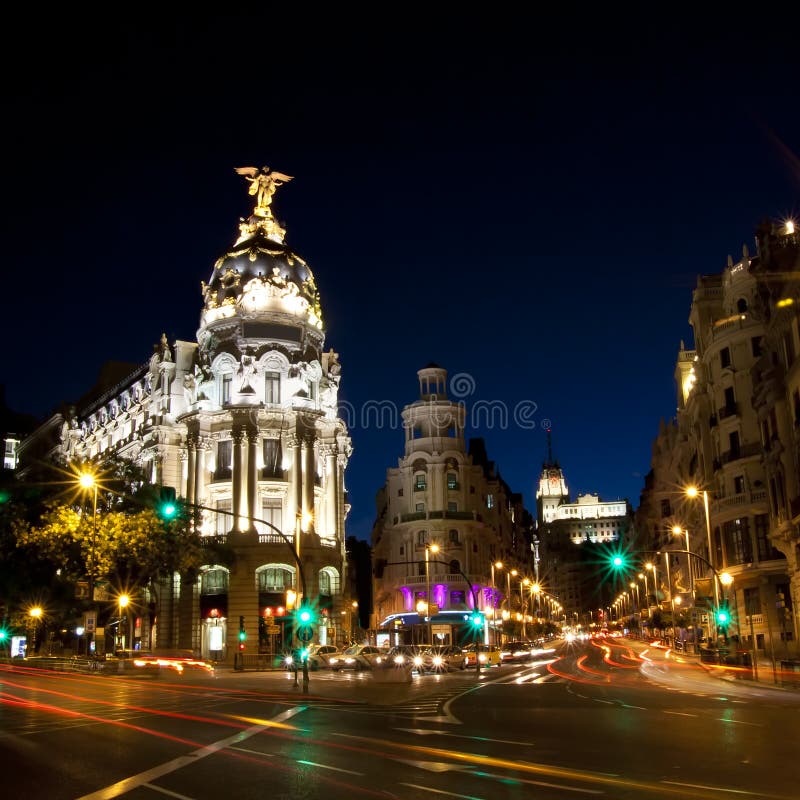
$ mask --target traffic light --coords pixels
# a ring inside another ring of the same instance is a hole
[[[310,641],[313,635],[313,624],[314,616],[312,610],[304,603],[296,610],[296,625],[297,635],[300,640],[304,642]]]
[[[244,616],[240,616],[239,621],[239,631],[238,635],[239,643],[239,651],[244,651],[246,646],[247,633],[245,627],[245,620]]]
[[[176,497],[176,490],[171,487],[162,487],[160,491],[157,507],[157,514],[166,521],[173,520],[179,516],[180,509]]]
[[[5,642],[7,638],[7,633],[5,629],[4,628],[0,628],[0,646],[2,646]]]
[[[482,613],[477,611],[473,611],[469,618],[469,622],[473,629],[479,629],[483,628],[485,620]]]
[[[716,621],[718,628],[725,629],[730,621],[730,616],[729,611],[725,608],[719,608],[716,613]]]

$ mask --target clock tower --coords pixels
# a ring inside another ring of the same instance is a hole
[[[558,506],[569,501],[569,493],[563,472],[558,462],[552,457],[551,431],[547,430],[548,442],[548,453],[547,458],[543,465],[536,494],[538,515],[539,525],[548,523],[554,520]]]

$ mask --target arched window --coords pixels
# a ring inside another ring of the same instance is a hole
[[[748,306],[747,300],[743,298],[739,298],[737,302],[737,309],[739,313],[746,313]]]
[[[459,560],[450,560],[449,569],[450,574],[458,574],[461,569]]]
[[[318,574],[319,596],[331,597],[340,594],[340,579],[339,572],[333,567],[328,566],[321,569]]]
[[[427,544],[428,538],[427,530],[419,530],[417,536],[417,545],[423,545]]]
[[[200,592],[203,595],[214,595],[227,593],[228,589],[228,570],[222,567],[214,567],[202,573]]]
[[[294,572],[289,568],[284,566],[274,565],[270,565],[258,571],[258,590],[261,592],[281,592],[286,589],[294,587]]]
[[[459,544],[459,531],[456,529],[450,529],[448,535],[448,541],[452,544]]]

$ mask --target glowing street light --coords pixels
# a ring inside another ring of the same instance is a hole
[[[709,564],[712,570],[712,577],[714,593],[714,614],[709,615],[709,639],[712,626],[711,620],[713,619],[714,631],[714,638],[715,642],[718,637],[717,616],[717,612],[719,608],[719,593],[714,563],[711,533],[708,492],[704,490],[700,490],[695,486],[688,486],[685,490],[686,496],[692,499],[696,499],[702,495],[704,509],[707,537],[708,559]]]

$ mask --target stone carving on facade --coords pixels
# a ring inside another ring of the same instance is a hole
[[[167,338],[166,333],[162,333],[160,341],[156,348],[161,362],[171,362],[173,359],[171,350]]]

